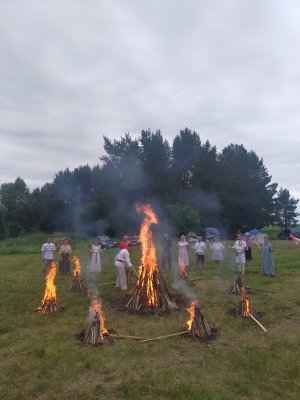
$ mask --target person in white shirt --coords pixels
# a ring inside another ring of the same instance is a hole
[[[212,251],[212,258],[216,265],[218,271],[220,271],[224,257],[223,252],[225,248],[224,244],[220,242],[220,238],[217,236],[215,236],[213,242],[208,241],[210,247]]]
[[[42,245],[41,252],[41,258],[44,263],[44,266],[43,271],[45,275],[48,271],[51,263],[54,261],[55,257],[55,252],[56,248],[54,243],[52,242],[52,238],[47,238],[47,242]]]
[[[205,261],[205,257],[204,255],[206,246],[205,242],[202,241],[202,237],[200,236],[198,236],[198,241],[196,242],[195,243],[193,247],[195,251],[196,259],[196,263],[198,267],[200,263],[203,267],[203,265]]]
[[[237,237],[237,239],[233,247],[234,250],[235,248],[236,254],[236,259],[237,271],[243,275],[244,275],[245,269],[245,263],[246,261],[245,256],[245,252],[246,252],[248,248],[246,243],[239,234]]]
[[[130,270],[133,266],[130,260],[130,256],[128,250],[124,248],[120,250],[116,256],[115,261],[115,265],[117,274],[116,283],[116,287],[122,288],[120,289],[122,290],[127,290],[127,275],[126,270]]]

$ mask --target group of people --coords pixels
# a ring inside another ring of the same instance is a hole
[[[127,290],[128,284],[132,278],[131,274],[135,270],[130,259],[130,254],[128,250],[129,244],[126,236],[124,236],[118,247],[117,253],[114,261],[116,272],[116,286],[123,290]],[[207,240],[203,241],[202,237],[198,235],[197,239],[191,246],[195,252],[196,266],[203,266],[205,262],[205,252],[208,245],[212,252],[212,259],[215,263],[218,271],[220,270],[224,259],[224,254],[225,246],[217,235],[212,241]],[[251,247],[253,243],[250,234],[246,234],[244,237],[237,231],[235,244],[230,248],[235,249],[235,257],[237,272],[244,276],[246,260],[252,260]],[[272,254],[273,248],[266,234],[263,243],[259,243],[255,242],[261,252],[262,258],[262,275],[275,276],[274,263]],[[69,239],[64,239],[59,248],[59,270],[62,275],[69,273],[70,269],[70,258],[72,251]],[[42,246],[41,252],[44,265],[43,271],[46,275],[50,265],[55,259],[56,245],[50,236]],[[181,235],[178,244],[178,265],[179,269],[186,269],[189,265],[189,258],[188,249],[190,245],[185,235]],[[94,273],[101,272],[101,258],[100,254],[105,250],[101,248],[100,240],[96,239],[91,246],[90,250],[91,254],[90,272]],[[171,250],[172,242],[167,233],[164,233],[161,243],[161,266],[171,268]]]
[[[42,245],[41,252],[41,258],[43,262],[43,273],[47,275],[51,263],[55,261],[55,256],[56,246],[52,237],[48,237],[46,242]],[[69,239],[64,239],[61,244],[59,248],[59,254],[60,258],[59,263],[59,270],[62,275],[67,274],[70,270],[70,258],[72,251]]]
[[[205,261],[205,251],[208,245],[212,252],[212,260],[216,263],[217,271],[221,269],[224,258],[224,251],[226,247],[222,242],[218,236],[215,236],[212,241],[207,240],[204,242],[201,236],[198,236],[196,241],[191,246],[195,252],[196,262],[196,266],[203,266]],[[230,247],[235,250],[235,255],[236,269],[240,274],[244,275],[246,261],[252,260],[252,248],[253,241],[250,233],[248,231],[243,237],[240,232],[237,232],[236,239],[234,245]],[[254,242],[261,251],[262,259],[262,274],[264,275],[275,276],[274,263],[272,253],[274,248],[265,234],[263,243]],[[185,235],[181,235],[178,244],[178,264],[179,268],[185,268],[189,266],[189,260],[188,249],[190,245],[186,239]],[[163,268],[167,265],[171,270],[171,241],[168,236],[168,234],[165,234],[161,243],[161,264]]]

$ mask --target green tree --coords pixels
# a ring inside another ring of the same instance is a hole
[[[30,192],[23,179],[22,180],[19,176],[14,182],[2,184],[0,192],[1,200],[7,211],[7,225],[9,232],[9,236],[15,236],[19,235],[22,230],[27,231],[32,230],[32,226],[30,216]]]
[[[275,223],[282,229],[286,229],[290,226],[295,226],[298,221],[297,217],[300,215],[296,212],[299,200],[292,197],[287,189],[280,188],[277,194],[275,201]]]
[[[167,206],[166,208],[169,218],[170,222],[175,228],[177,235],[181,234],[185,234],[190,231],[201,232],[203,227],[202,221],[198,211],[191,206],[185,203],[175,203]]]
[[[8,232],[7,219],[7,211],[6,207],[2,204],[0,202],[0,240],[1,240],[5,239],[8,235],[9,231]]]
[[[276,192],[277,184],[271,182],[271,177],[263,163],[262,159],[258,157],[254,151],[247,151],[243,145],[237,145],[231,144],[225,147],[218,158],[220,165],[220,173],[218,181],[216,183],[216,188],[219,192],[222,206],[222,215],[223,221],[229,223],[231,229],[244,225],[259,228],[270,223],[272,214],[274,210],[274,196]]]

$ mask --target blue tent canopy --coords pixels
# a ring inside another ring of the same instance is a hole
[[[255,235],[260,234],[264,234],[265,232],[261,230],[253,229],[254,230],[250,230],[250,234]]]

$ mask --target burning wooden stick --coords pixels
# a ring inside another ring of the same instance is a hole
[[[140,235],[142,254],[142,263],[133,293],[126,306],[127,309],[138,311],[138,312],[147,310],[160,311],[158,310],[165,311],[172,310],[178,308],[175,302],[172,298],[166,286],[164,279],[159,270],[157,263],[156,252],[150,228],[151,224],[157,224],[158,220],[150,205],[146,205],[137,207],[137,212],[144,212],[146,216],[141,226]]]
[[[73,279],[69,289],[70,292],[79,292],[84,290],[84,288],[80,278],[81,270],[80,261],[78,257],[76,256],[74,256],[72,260],[74,262],[75,266],[74,270],[73,271]]]
[[[56,302],[56,287],[54,282],[57,270],[57,265],[54,261],[50,265],[48,272],[45,278],[45,284],[46,284],[44,297],[42,301],[42,306],[36,309],[36,312],[39,313],[43,314],[52,313],[65,310],[64,309],[64,307],[59,306]]]
[[[267,331],[259,321],[255,318],[254,317],[250,312],[249,316],[265,331],[263,332],[267,332]]]

